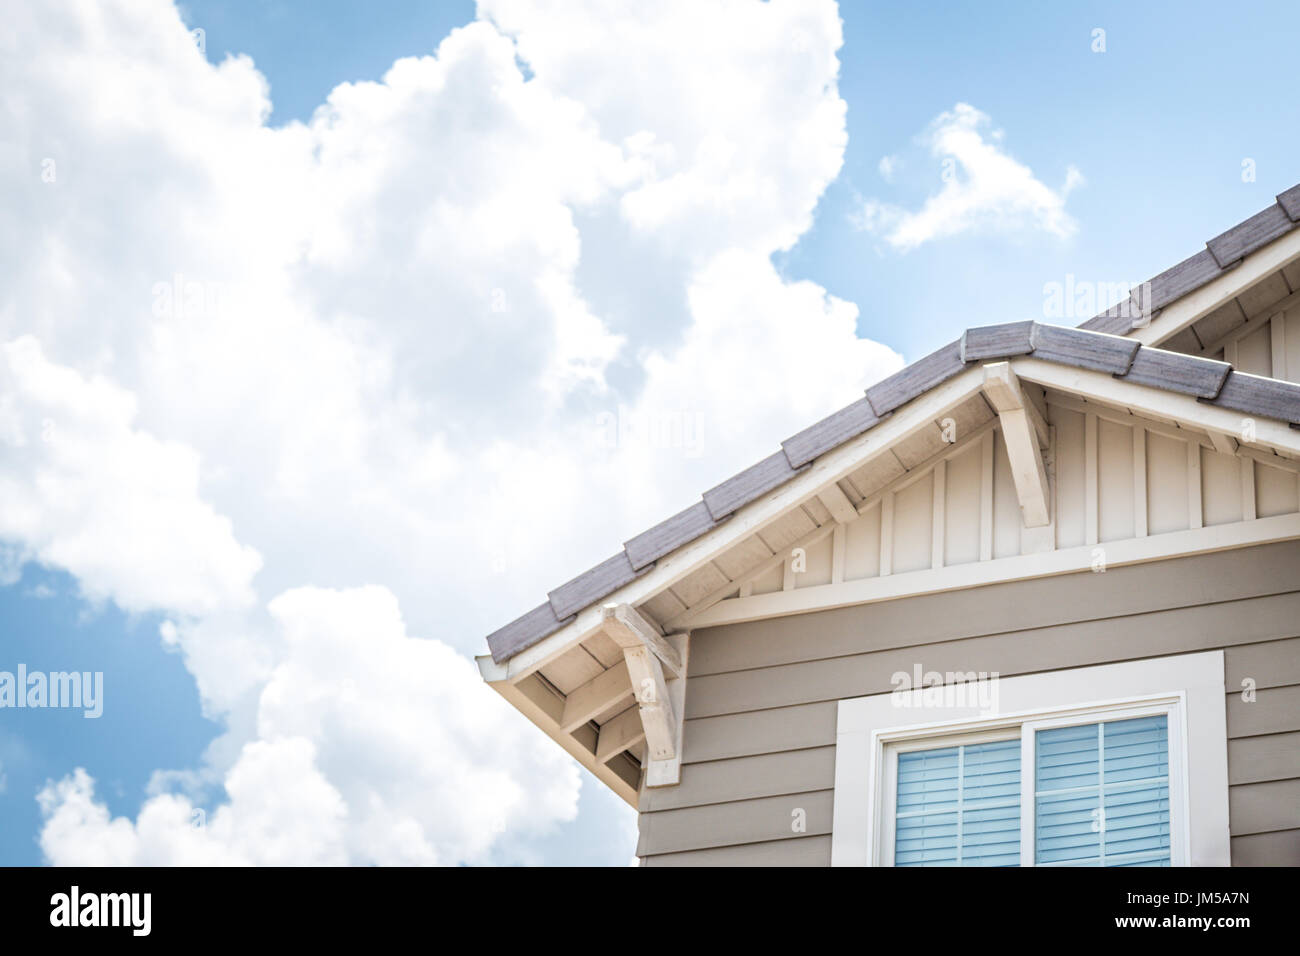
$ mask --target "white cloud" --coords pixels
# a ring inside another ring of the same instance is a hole
[[[636,227],[685,249],[699,262],[736,246],[766,253],[791,246],[810,225],[818,196],[839,170],[846,141],[846,105],[834,87],[842,27],[834,3],[779,0],[764,3],[673,0],[649,6],[633,2],[482,0],[479,10],[515,40],[542,85],[585,105],[608,141],[622,143],[638,175],[619,199],[624,216]]]
[[[579,779],[573,762],[481,684],[465,654],[483,652],[483,635],[589,564],[897,367],[899,356],[855,335],[856,307],[777,273],[769,256],[797,241],[843,158],[845,105],[835,89],[840,28],[835,4],[789,2],[636,4],[482,4],[485,19],[450,34],[431,55],[399,60],[381,81],[340,85],[309,122],[268,129],[268,85],[246,57],[206,64],[166,0],[113,1],[96,7],[33,1],[15,8],[13,27],[32,39],[0,63],[0,120],[13,147],[0,152],[0,182],[14,199],[0,210],[0,342],[78,401],[71,438],[32,459],[0,462],[0,478],[22,492],[0,532],[7,546],[73,572],[89,594],[171,613],[162,640],[182,653],[208,713],[227,725],[195,771],[160,771],[153,795],[134,819],[110,817],[83,773],[46,789],[44,847],[51,859],[454,862],[510,852],[573,813]],[[605,447],[594,440],[601,415],[622,405],[641,417],[691,410],[705,422],[696,458],[636,442]],[[55,399],[31,386],[5,412],[29,439]],[[137,549],[119,548],[128,518],[142,522]],[[202,832],[189,827],[196,802],[211,810]],[[203,801],[222,783],[230,798],[213,809]],[[284,823],[297,798],[306,806],[300,822]],[[55,181],[40,179],[45,157],[55,159]],[[47,472],[74,497],[48,491]]]
[[[261,689],[256,706],[256,738],[244,744],[223,779],[228,801],[211,812],[179,794],[163,793],[148,799],[135,821],[111,816],[94,797],[92,780],[81,770],[42,791],[43,851],[53,864],[173,865],[190,863],[281,864],[447,864],[482,861],[500,836],[541,830],[576,813],[578,767],[537,733],[524,732],[524,721],[476,677],[473,664],[440,642],[409,637],[392,594],[379,586],[342,591],[302,588],[280,595],[269,609],[287,650]]]
[[[892,183],[899,164],[898,157],[886,155],[880,159],[878,165],[878,171],[882,178],[888,183]]]
[[[1078,225],[1065,209],[1066,196],[1084,181],[1078,170],[1070,165],[1062,188],[1054,190],[1039,180],[1030,168],[1015,159],[1003,148],[1004,131],[991,128],[991,118],[968,104],[958,103],[953,110],[935,117],[921,141],[939,162],[944,186],[915,211],[874,200],[866,200],[853,218],[857,227],[882,234],[891,245],[906,252],[927,242],[970,232],[1006,233],[1041,231],[1063,239],[1074,234]],[[888,172],[882,159],[881,174],[889,182],[893,168],[892,160]]]
[[[0,346],[0,444],[7,466],[0,470],[0,537],[18,542],[29,558],[71,571],[92,600],[111,598],[130,611],[164,609],[199,615],[224,607],[242,607],[253,603],[252,578],[262,562],[254,550],[237,543],[229,520],[217,514],[199,493],[199,460],[190,448],[158,440],[134,428],[135,404],[131,395],[103,379],[87,380],[70,369],[49,362],[35,338],[26,336]]]

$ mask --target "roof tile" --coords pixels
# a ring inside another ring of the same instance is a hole
[[[1033,352],[1032,333],[1034,321],[1017,322],[968,329],[960,339],[960,357],[963,362],[981,361],[994,358],[1025,354]]]
[[[879,420],[869,400],[864,397],[792,436],[781,443],[788,462],[792,468],[798,468],[824,453],[873,427]]]
[[[1281,205],[1276,203],[1207,242],[1207,247],[1220,267],[1225,268],[1252,252],[1292,230],[1295,226],[1287,212]]]
[[[550,603],[557,616],[561,618],[574,613],[635,579],[639,574],[632,566],[626,552],[620,552],[548,593]]]
[[[1214,257],[1207,248],[1153,277],[1147,284],[1150,288],[1150,310],[1160,309],[1218,277],[1222,271]]]
[[[1275,197],[1277,201],[1293,222],[1300,222],[1300,183]]]
[[[625,542],[624,547],[634,569],[639,570],[666,554],[710,530],[719,523],[713,518],[702,500]]]
[[[1112,374],[1123,374],[1127,372],[1140,345],[1137,340],[1106,333],[1036,323],[1034,329],[1034,357]]]
[[[792,478],[800,470],[792,467],[784,451],[778,451],[704,493],[703,498],[705,504],[714,519],[721,520],[739,508]]]
[[[1208,403],[1221,407],[1243,412],[1282,420],[1294,424],[1300,423],[1300,385],[1292,383],[1239,372],[1234,370],[1227,377],[1217,397]]]
[[[965,366],[961,356],[961,341],[957,340],[922,358],[866,390],[866,394],[876,414],[882,416],[959,373]]]
[[[561,619],[556,616],[548,601],[487,636],[487,643],[493,660],[499,663],[512,657],[565,626],[573,620],[574,616]]]
[[[1128,372],[1118,377],[1125,381],[1167,389],[1203,398],[1213,398],[1217,396],[1232,367],[1227,363],[1154,348],[1143,347],[1138,351]]]

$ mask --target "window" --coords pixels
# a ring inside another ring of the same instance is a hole
[[[1228,865],[1226,741],[1222,651],[1000,679],[991,702],[963,708],[960,696],[903,699],[892,693],[844,700],[839,705],[832,855],[835,865],[960,866],[1123,866]]]
[[[1035,817],[1035,865],[1167,866],[1171,858],[1168,733],[1168,714],[1148,716],[1035,731],[1034,813]]]
[[[1020,810],[1020,740],[1014,739],[898,753],[896,766],[894,863],[898,866],[947,865],[1007,866],[1019,864]]]
[[[1036,721],[1024,721],[1015,736],[934,747],[927,741],[889,748],[888,785],[894,799],[887,818],[892,824],[893,866],[1016,866],[1031,862],[1022,852],[1021,831],[1032,825],[1033,865],[1161,866],[1171,863],[1168,705],[1160,705],[1159,712],[1144,716],[1043,727]],[[1022,753],[1029,746],[1033,767],[1022,772]]]

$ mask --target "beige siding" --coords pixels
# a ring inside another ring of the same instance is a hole
[[[1225,650],[1232,846],[1235,864],[1300,864],[1300,541],[1109,570],[1006,584],[695,631],[693,635],[680,786],[642,792],[639,851],[649,865],[829,864],[836,709],[838,699],[890,691],[889,675],[921,663],[927,671],[997,671],[1005,676],[1220,648]],[[1254,681],[1256,701],[1242,701],[1242,681]]]

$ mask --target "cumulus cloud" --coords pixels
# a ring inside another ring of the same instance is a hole
[[[847,139],[846,106],[834,87],[842,33],[835,4],[780,0],[764,3],[699,2],[678,0],[650,5],[592,0],[482,0],[479,10],[515,41],[540,83],[564,96],[583,103],[608,141],[621,143],[639,175],[619,196],[621,211],[634,226],[685,249],[698,261],[735,247],[768,253],[791,246],[811,224],[815,204],[826,184],[838,173]]]
[[[855,215],[855,223],[864,230],[881,233],[892,246],[904,252],[934,240],[971,232],[1006,233],[1041,231],[1062,239],[1073,235],[1078,225],[1064,208],[1069,193],[1084,181],[1080,171],[1069,166],[1063,186],[1055,190],[1038,179],[1030,168],[1012,157],[1003,147],[1004,131],[992,127],[990,117],[972,106],[962,103],[936,117],[920,140],[933,157],[941,163],[943,187],[914,211],[873,199],[865,200]],[[881,160],[881,175],[889,182],[896,163]]]
[[[575,815],[578,769],[568,756],[535,733],[520,733],[522,719],[476,677],[472,663],[442,643],[408,636],[394,596],[375,586],[340,591],[301,587],[273,599],[269,609],[286,651],[259,692],[255,738],[245,743],[223,779],[228,800],[211,812],[179,793],[161,793],[147,800],[136,819],[111,818],[84,769],[44,788],[39,799],[46,818],[40,844],[51,863],[122,865],[233,864],[363,864],[432,865],[482,861],[501,835],[534,831]]]
[[[87,594],[169,614],[161,639],[182,654],[208,713],[227,727],[194,771],[164,772],[136,818],[111,817],[85,773],[72,773],[43,791],[45,853],[56,861],[449,862],[480,860],[572,816],[580,777],[568,758],[481,684],[469,660],[486,633],[616,546],[902,363],[893,351],[855,336],[856,308],[814,284],[782,278],[769,257],[798,240],[843,159],[845,106],[836,89],[840,24],[833,2],[623,4],[482,2],[479,20],[453,32],[427,55],[399,60],[379,81],[340,84],[307,122],[267,127],[271,89],[248,57],[208,64],[168,0],[113,0],[97,6],[32,1],[14,7],[14,28],[32,40],[2,59],[0,181],[12,199],[0,211],[0,335],[10,376],[27,375],[0,416],[18,453],[0,458],[0,483],[16,492],[0,511],[0,568],[31,558],[72,571]],[[599,437],[610,412],[647,417],[688,413],[703,422],[696,450]],[[49,418],[60,440],[40,445],[38,427]]]
[[[237,542],[229,519],[216,513],[199,492],[200,462],[190,447],[161,441],[133,427],[136,410],[133,396],[104,379],[87,380],[71,369],[49,362],[35,338],[27,335],[0,346],[0,443],[6,466],[0,470],[0,537],[19,543],[29,558],[64,569],[76,576],[85,595],[99,601],[110,597],[130,612],[164,609],[202,616],[219,608],[248,606],[255,599],[251,582],[262,561],[255,550]]]

